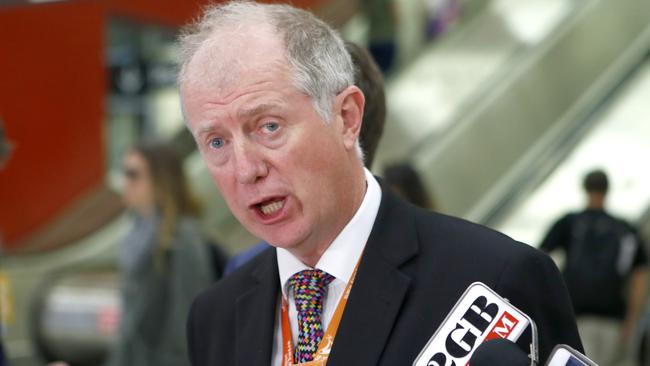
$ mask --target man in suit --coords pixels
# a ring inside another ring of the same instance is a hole
[[[179,80],[184,115],[209,171],[232,212],[249,231],[274,246],[195,299],[188,321],[188,343],[192,365],[286,365],[327,358],[327,365],[410,365],[470,283],[481,280],[536,320],[540,336],[540,358],[543,363],[553,346],[561,342],[582,350],[569,300],[557,268],[546,255],[481,226],[415,208],[395,197],[365,169],[358,139],[364,108],[364,95],[353,83],[353,66],[341,40],[329,27],[309,13],[284,5],[266,5],[249,2],[232,2],[208,8],[199,23],[182,37],[183,59]],[[520,339],[526,351],[529,338]]]

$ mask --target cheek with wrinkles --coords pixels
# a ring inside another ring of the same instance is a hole
[[[227,183],[225,179],[224,172],[217,168],[212,167],[208,167],[212,180],[216,187],[224,198],[225,200],[228,195],[228,188]]]

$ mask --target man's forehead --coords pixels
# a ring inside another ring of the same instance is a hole
[[[282,43],[277,37],[262,30],[254,32],[250,31],[242,33],[230,32],[216,33],[199,48],[188,65],[187,72],[184,83],[193,88],[199,87],[224,90],[241,81],[242,76],[250,73],[277,72],[278,66],[287,68],[287,64]]]
[[[280,96],[288,92],[298,91],[292,81],[291,74],[284,63],[278,62],[270,62],[265,64],[249,65],[235,64],[234,69],[225,69],[211,70],[205,73],[199,73],[193,78],[181,85],[181,95],[185,103],[188,98],[202,104],[208,104],[219,109],[230,105],[234,106],[233,102],[237,101],[236,106],[252,110],[251,114],[260,108],[247,106],[253,101],[246,95],[256,94],[255,104],[263,104],[267,106],[271,104],[279,104]]]
[[[274,66],[270,64],[261,69],[252,70],[244,67],[238,78],[230,86],[223,83],[219,86],[202,84],[186,85],[182,87],[182,102],[184,109],[184,114],[188,121],[204,121],[210,128],[215,121],[226,120],[233,118],[240,121],[246,121],[264,114],[284,115],[289,105],[286,98],[296,94],[302,95],[303,93],[297,89],[291,80],[291,74],[281,66]],[[212,131],[202,131],[200,123],[195,133]]]

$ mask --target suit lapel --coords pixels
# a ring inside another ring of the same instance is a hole
[[[366,365],[377,365],[390,334],[410,285],[410,278],[400,271],[399,267],[418,252],[418,248],[416,230],[412,213],[388,191],[384,188],[380,208],[362,258],[356,279],[352,289],[327,366]]]
[[[270,250],[266,253],[262,253],[267,257],[262,263],[252,274],[257,284],[237,299],[236,306],[236,338],[235,342],[236,348],[237,365],[242,366],[271,364],[275,324],[276,308],[279,290],[279,278],[275,250]]]

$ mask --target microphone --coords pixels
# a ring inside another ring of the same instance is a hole
[[[484,342],[496,339],[506,339],[516,347],[513,342],[517,341],[527,327],[531,326],[532,341],[530,348],[530,365],[536,365],[538,358],[537,343],[537,332],[535,324],[531,318],[511,304],[483,283],[475,282],[470,285],[457,302],[450,312],[414,361],[412,366],[444,366],[467,365],[476,349]],[[489,351],[492,346],[487,346],[489,355],[493,351]],[[501,346],[496,345],[498,353]]]
[[[598,366],[597,364],[578,351],[567,345],[561,344],[555,346],[551,353],[547,362],[545,366]]]
[[[517,345],[509,340],[500,338],[487,341],[480,345],[473,354],[470,360],[470,366],[526,366],[530,365],[530,359]]]

